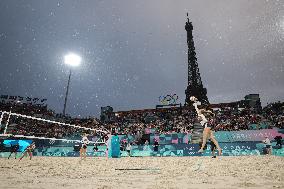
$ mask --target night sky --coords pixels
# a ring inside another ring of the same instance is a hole
[[[69,52],[78,53],[82,58],[81,67],[73,68],[68,102],[66,112],[74,116],[99,116],[101,106],[112,105],[115,111],[135,109],[154,108],[159,102],[159,96],[169,94],[177,94],[180,102],[184,103],[187,80],[187,50],[185,24],[187,11],[194,28],[193,32],[197,57],[203,83],[208,91],[208,98],[211,103],[227,102],[241,100],[248,93],[260,93],[262,105],[284,99],[284,0],[278,0],[167,0],[86,0],[82,1],[74,0],[28,0],[0,0],[0,94],[47,98],[48,107],[54,110],[58,113],[62,112],[69,71],[69,67],[64,64],[63,57]]]

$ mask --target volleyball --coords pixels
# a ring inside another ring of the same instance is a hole
[[[196,99],[196,97],[192,96],[190,97],[190,101],[195,101]]]

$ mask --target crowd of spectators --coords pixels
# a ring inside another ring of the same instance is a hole
[[[46,116],[50,116],[52,117],[54,116],[54,112],[52,110],[48,109],[46,105],[37,105],[30,103],[20,103],[12,101],[8,102],[2,101],[0,101],[0,110],[8,112],[11,111],[14,113],[22,114],[32,116],[39,114]]]
[[[37,106],[30,104],[16,104],[0,102],[0,110],[9,112],[11,110],[16,113],[62,122],[77,125],[88,128],[112,131],[121,134],[134,135],[137,142],[142,136],[142,135],[152,130],[157,134],[186,133],[192,133],[194,125],[197,121],[195,111],[188,107],[158,109],[149,111],[137,111],[121,112],[113,114],[111,121],[107,122],[101,122],[99,119],[90,117],[88,118],[75,118],[59,116],[45,106]],[[214,109],[215,116],[214,127],[215,131],[227,131],[248,130],[251,124],[266,124],[270,128],[275,127],[284,128],[284,118],[283,107],[284,103],[278,102],[265,107],[261,113],[256,113],[253,109],[223,108],[218,108]],[[55,138],[78,138],[85,130],[73,127],[67,126],[16,116],[11,116],[7,133],[13,134]],[[103,139],[106,135],[102,132],[88,131],[89,134]],[[0,133],[3,133],[5,124],[8,118],[8,114],[2,116],[1,129]]]

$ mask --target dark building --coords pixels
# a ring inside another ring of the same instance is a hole
[[[112,120],[113,122],[114,116],[113,108],[111,106],[107,106],[105,107],[101,107],[101,111],[100,120],[105,123],[110,123]]]
[[[249,94],[244,97],[244,100],[237,101],[233,102],[222,103],[216,104],[211,104],[211,107],[214,108],[222,108],[228,107],[237,109],[238,108],[249,108],[255,110],[256,112],[260,112],[262,109],[261,103],[260,99],[259,94]]]
[[[240,101],[240,102],[246,105],[246,107],[252,108],[257,111],[258,111],[258,112],[262,110],[261,102],[260,99],[259,94],[251,94],[247,95],[243,98],[246,100]]]
[[[195,49],[192,32],[193,30],[193,26],[191,22],[189,22],[189,18],[187,16],[187,21],[185,27],[186,32],[187,30],[187,35],[188,55],[188,85],[186,90],[185,91],[186,96],[185,103],[187,105],[191,104],[190,97],[193,96],[197,97],[201,103],[206,104],[210,103],[209,102],[207,96],[207,90],[203,86],[199,70],[196,56]]]

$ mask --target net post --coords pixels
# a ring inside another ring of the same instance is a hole
[[[7,128],[8,127],[11,115],[11,110],[10,110],[8,118],[5,126],[4,133],[2,134],[6,134]]]
[[[5,112],[3,112],[1,111],[0,124],[1,125]]]

